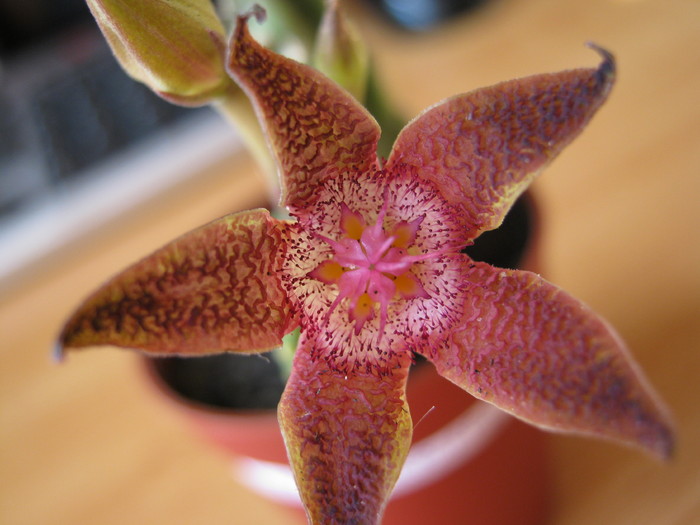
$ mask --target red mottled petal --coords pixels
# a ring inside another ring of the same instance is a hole
[[[622,342],[609,325],[584,305],[560,289],[529,272],[501,270],[482,263],[467,263],[463,273],[466,293],[462,320],[455,328],[448,342],[429,356],[441,374],[474,395],[534,424],[554,430],[569,431],[609,438],[644,448],[663,459],[672,452],[674,438],[667,414],[648,385]]]
[[[398,137],[386,166],[387,171],[407,169],[436,183],[447,201],[456,205],[463,225],[465,242],[475,239],[481,232],[498,226],[514,201],[530,183],[541,169],[578,135],[606,98],[614,80],[614,62],[611,54],[599,49],[605,60],[598,69],[580,69],[513,80],[450,98],[427,110],[407,125]]]
[[[405,397],[405,386],[408,370],[408,363],[384,377],[358,372],[345,376],[329,368],[323,359],[311,360],[303,335],[295,359],[292,373],[278,409],[278,414],[289,456],[310,523],[326,525],[356,523],[371,525],[380,522],[381,513],[399,474],[409,448],[412,432],[412,424]]]
[[[280,280],[282,259],[287,246],[286,224],[271,218],[267,210],[254,210],[226,216],[179,238],[117,275],[99,289],[82,304],[67,323],[58,343],[66,348],[108,344],[139,349],[160,354],[197,355],[225,351],[251,352],[268,350],[281,344],[281,337],[297,326]]]
[[[335,177],[340,173],[368,171],[377,167],[376,148],[380,133],[377,123],[366,110],[341,88],[314,69],[281,56],[262,47],[250,37],[247,27],[247,17],[239,17],[237,26],[230,43],[228,67],[231,74],[252,100],[281,169],[284,204],[290,206],[291,212],[302,213],[307,204],[315,199],[318,188],[330,177]]]

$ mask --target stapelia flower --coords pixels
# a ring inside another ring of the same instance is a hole
[[[111,344],[162,354],[198,355],[215,352],[263,352],[280,344],[282,336],[300,326],[302,331],[291,374],[279,408],[279,418],[300,492],[311,523],[377,523],[409,449],[413,429],[404,392],[413,352],[422,354],[446,377],[474,395],[544,428],[596,435],[639,446],[662,458],[670,454],[673,440],[667,416],[613,330],[583,304],[531,272],[493,268],[459,252],[482,232],[497,227],[515,199],[535,176],[581,130],[608,95],[614,76],[613,57],[599,48],[603,61],[597,69],[582,69],[515,80],[448,99],[422,113],[402,131],[386,163],[376,157],[379,128],[370,115],[346,93],[316,71],[264,49],[249,36],[245,17],[240,18],[229,48],[228,69],[253,102],[280,167],[284,201],[293,220],[275,220],[264,209],[232,214],[185,235],[118,275],[89,298],[69,320],[60,338],[64,348]]]

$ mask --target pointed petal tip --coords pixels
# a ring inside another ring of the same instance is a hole
[[[660,462],[669,462],[673,460],[676,454],[678,432],[676,422],[670,408],[661,397],[650,385],[647,379],[639,372],[650,403],[644,415],[637,419],[637,434],[631,436],[633,440],[631,443],[641,449],[654,459]]]
[[[649,436],[648,439],[617,439],[613,438],[612,441],[620,445],[627,446],[636,451],[644,453],[648,457],[656,461],[663,463],[667,463],[673,460],[676,454],[676,433],[673,427],[666,424],[660,423],[655,435]],[[597,436],[605,438],[607,436]]]
[[[668,422],[660,425],[658,439],[650,446],[649,450],[655,459],[664,462],[669,462],[673,460],[676,454],[676,437],[677,435],[676,430],[672,422]]]
[[[64,362],[66,354],[64,345],[62,340],[58,340],[54,345],[51,356],[52,360],[55,364],[60,364]]]
[[[606,49],[592,41],[588,41],[585,45],[599,54],[603,60],[598,69],[600,76],[604,79],[613,80],[616,73],[616,61],[614,55]]]
[[[672,461],[675,457],[676,453],[676,443],[675,436],[671,435],[662,443],[662,446],[660,447],[656,457],[660,460],[664,462],[668,462]]]
[[[251,6],[247,11],[238,16],[239,24],[242,23],[247,22],[251,17],[255,18],[257,23],[261,24],[265,21],[267,16],[267,12],[265,8],[260,5],[256,3]]]

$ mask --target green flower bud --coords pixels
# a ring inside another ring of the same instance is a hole
[[[367,48],[353,25],[339,9],[337,0],[327,0],[326,9],[319,28],[313,60],[313,66],[340,85],[353,95],[359,101],[364,103],[366,94],[369,72],[369,54]]]
[[[132,78],[145,84],[162,97],[174,103],[191,106],[205,104],[222,95],[234,86],[225,70],[225,42],[224,29],[210,0],[86,0],[89,8],[122,67]]]

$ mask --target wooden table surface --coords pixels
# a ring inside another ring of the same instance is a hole
[[[544,275],[596,308],[620,330],[651,380],[674,411],[678,427],[678,454],[670,464],[660,464],[639,453],[601,442],[563,436],[552,436],[553,508],[549,525],[697,525],[700,521],[700,178],[700,2],[693,0],[496,0],[485,9],[426,35],[410,35],[396,31],[371,18],[363,22],[385,85],[397,106],[409,116],[446,96],[517,76],[596,64],[599,58],[582,44],[590,39],[616,53],[620,77],[609,101],[582,136],[536,182],[545,221],[543,243]],[[232,481],[228,463],[215,451],[203,445],[149,391],[141,379],[135,354],[111,349],[74,355],[59,367],[50,360],[51,343],[63,320],[80,299],[106,277],[178,234],[225,213],[255,204],[261,180],[248,158],[231,158],[46,262],[20,278],[0,299],[0,521],[3,525],[116,524],[289,524],[286,514]]]

